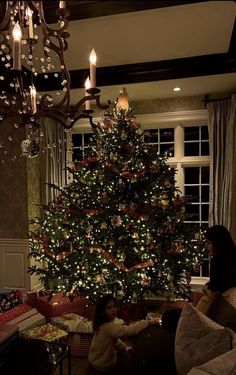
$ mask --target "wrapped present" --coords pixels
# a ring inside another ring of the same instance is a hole
[[[0,344],[7,340],[10,337],[14,335],[18,334],[18,327],[14,325],[15,326],[10,326],[6,324],[1,324],[0,327]]]
[[[16,306],[20,304],[22,304],[22,296],[19,291],[13,290],[14,291],[0,293],[0,312],[2,313],[8,311]]]
[[[79,333],[91,333],[93,332],[92,325],[92,321],[91,321],[84,317],[73,313],[69,313],[71,314],[64,314],[60,316],[54,317],[51,322],[62,327],[68,331],[68,332]]]
[[[45,316],[47,322],[50,322],[53,317],[62,315],[68,313],[76,313],[82,316],[89,318],[93,315],[94,306],[90,305],[88,299],[84,296],[78,295],[72,293],[68,295],[61,293],[56,293],[52,295],[48,292],[44,292],[40,291],[40,292],[29,293],[27,302],[33,307],[37,308],[39,312]]]
[[[7,322],[7,325],[16,325],[18,328],[21,336],[22,331],[26,330],[24,329],[29,329],[45,323],[45,317],[41,314],[34,308],[29,308],[31,309],[27,311],[14,318]]]
[[[45,365],[44,363],[45,368],[42,367],[42,371],[40,373],[44,373],[51,374],[51,372],[49,364],[52,364],[54,366],[65,356],[69,356],[68,337],[68,333],[65,331],[49,323],[37,327],[23,331],[22,334],[22,341],[20,342],[20,346],[29,344],[29,348],[27,351],[28,353],[31,349],[33,357],[35,350],[39,350],[39,356],[41,356],[43,362],[44,358],[44,353],[47,353],[47,359]],[[31,339],[32,343],[28,343]],[[41,366],[41,360],[40,363]]]
[[[0,325],[3,324],[4,324],[21,315],[28,311],[32,310],[32,307],[27,304],[21,304],[17,306],[16,306],[9,310],[4,312],[5,313],[0,313]]]
[[[54,342],[59,341],[63,338],[67,337],[68,333],[64,330],[63,330],[52,324],[48,323],[22,332],[22,337],[26,339],[34,339],[41,340],[49,342]]]

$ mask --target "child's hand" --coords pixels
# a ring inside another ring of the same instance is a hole
[[[160,323],[160,322],[159,318],[154,318],[149,320],[149,325],[159,325]]]

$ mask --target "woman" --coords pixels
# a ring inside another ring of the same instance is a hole
[[[206,248],[210,256],[212,257],[210,263],[210,270],[209,281],[203,289],[205,295],[199,302],[196,307],[196,308],[205,313],[211,302],[213,297],[217,292],[222,293],[231,288],[236,286],[236,247],[229,231],[222,225],[215,225],[207,229],[205,236],[206,240]]]
[[[158,320],[141,320],[129,325],[129,326],[116,321],[117,309],[115,298],[110,294],[102,297],[98,302],[95,309],[95,313],[93,325],[94,335],[89,351],[89,355],[88,357],[90,365],[97,370],[113,374],[122,373],[125,367],[125,363],[119,362],[119,357],[118,352],[121,351],[125,352],[131,348],[119,339],[135,335],[142,330],[151,325],[158,324]]]

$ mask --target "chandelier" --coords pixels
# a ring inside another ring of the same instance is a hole
[[[100,99],[100,91],[96,86],[96,54],[93,49],[90,55],[90,75],[85,82],[85,96],[72,106],[70,100],[71,81],[69,72],[65,64],[64,53],[68,48],[67,38],[71,35],[67,32],[69,11],[66,7],[66,1],[59,1],[56,12],[58,19],[57,26],[49,26],[45,19],[43,5],[44,1],[7,1],[0,4],[3,9],[3,16],[0,21],[0,85],[1,89],[0,96],[0,121],[13,116],[15,120],[15,127],[26,127],[28,140],[33,148],[32,156],[36,156],[39,150],[41,131],[40,125],[41,119],[46,117],[53,118],[66,129],[72,128],[75,123],[82,118],[88,118],[92,125],[92,111],[89,104],[93,100],[100,109],[107,109],[110,103],[101,106]],[[55,78],[60,80],[61,90],[57,91],[54,98],[50,93],[40,94],[37,90],[37,83],[42,75],[46,80],[50,72]]]

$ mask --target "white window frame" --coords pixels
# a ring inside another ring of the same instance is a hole
[[[208,124],[207,110],[198,110],[184,111],[160,113],[144,114],[136,115],[136,119],[141,125],[141,130],[149,129],[166,128],[174,128],[174,157],[168,157],[168,165],[178,170],[175,176],[176,184],[182,193],[184,190],[184,167],[189,167],[210,166],[210,156],[184,156],[184,126],[198,126]],[[67,153],[67,157],[68,165],[72,165],[72,155],[73,151],[72,146],[72,133],[92,133],[92,130],[88,120],[84,119],[78,122],[74,125],[73,130],[68,131],[68,143],[69,145]],[[208,277],[192,277],[191,285],[194,290],[200,290],[204,284],[208,281]],[[101,117],[97,118],[94,118],[94,122],[101,122]]]

